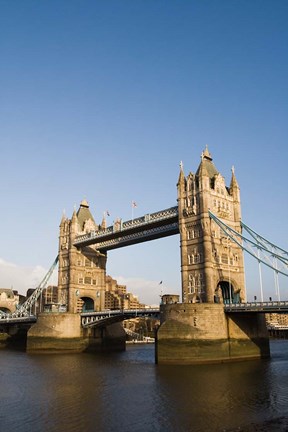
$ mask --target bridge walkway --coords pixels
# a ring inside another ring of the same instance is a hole
[[[115,224],[103,230],[96,231],[92,231],[88,233],[77,236],[73,245],[79,248],[91,245],[95,245],[97,250],[101,251],[105,251],[114,249],[159,238],[179,234],[178,213],[178,207],[176,206],[154,213],[148,214],[141,217],[126,221],[126,222],[119,221],[119,224]]]

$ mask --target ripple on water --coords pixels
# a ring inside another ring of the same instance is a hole
[[[269,430],[267,425],[274,428],[274,422],[280,428],[284,425],[288,415],[288,371],[288,344],[286,340],[271,344],[272,360],[200,366],[167,366],[154,364],[154,345],[129,346],[126,352],[114,354],[96,355],[87,354],[75,355],[30,355],[1,350],[0,361],[1,391],[0,402],[1,430],[16,430],[20,432],[59,431],[68,430],[72,432],[107,432],[120,430],[124,432],[187,432],[252,431]],[[252,423],[254,429],[249,428]]]

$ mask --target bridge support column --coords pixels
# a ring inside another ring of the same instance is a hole
[[[82,329],[80,314],[64,313],[43,313],[38,316],[37,323],[32,326],[28,332],[27,343],[27,352],[72,352],[95,351],[114,351],[125,350],[125,343],[126,335],[121,323],[117,323],[101,328],[96,327],[88,329]]]
[[[265,321],[265,317],[263,313],[255,313],[250,312],[246,313],[239,313],[225,314],[228,326],[230,353],[231,358],[242,358],[244,354],[244,358],[265,358],[270,357],[269,335]]]
[[[43,313],[38,315],[37,323],[32,326],[28,332],[27,343],[27,352],[82,352],[86,347],[86,342],[84,338],[79,314],[65,313]]]
[[[160,306],[161,323],[157,333],[156,348],[156,364],[195,364],[245,360],[270,357],[268,333],[266,328],[264,315],[250,314],[225,316],[223,305],[218,304],[200,303],[195,304],[187,303]]]
[[[84,335],[87,341],[87,346],[86,351],[92,352],[115,351],[124,351],[126,348],[126,334],[121,323],[115,323],[109,325],[105,327],[93,327],[88,329],[84,329]]]

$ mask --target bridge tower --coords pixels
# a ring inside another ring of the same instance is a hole
[[[99,229],[90,211],[87,201],[83,200],[80,205],[78,211],[74,210],[71,220],[63,216],[60,224],[59,247],[58,294],[58,301],[62,304],[67,305],[69,312],[74,313],[84,310],[94,310],[98,311],[104,309],[105,295],[106,267],[107,255],[97,251],[94,246],[88,246],[78,249],[73,245],[74,240],[77,235]]]
[[[230,240],[209,217],[209,210],[235,230],[241,233],[241,214],[240,191],[233,167],[230,187],[226,187],[224,177],[219,173],[214,164],[207,146],[201,156],[201,162],[195,174],[191,172],[186,178],[181,163],[179,179],[177,184],[178,194],[179,223],[181,250],[182,298],[184,303],[204,302],[213,303],[226,303],[243,301],[246,297],[243,252],[241,248]]]

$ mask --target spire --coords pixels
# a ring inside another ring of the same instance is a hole
[[[183,166],[183,162],[181,160],[179,165],[180,167],[180,171],[178,180],[177,185],[178,186],[184,182],[185,178]]]
[[[74,220],[78,221],[77,220],[76,205],[75,207],[74,205],[74,210],[72,216],[72,221],[76,221]]]
[[[180,165],[180,171],[178,180],[177,185],[178,195],[178,199],[179,199],[183,198],[185,193],[186,187],[186,179],[184,173],[183,167],[183,163],[181,160]]]
[[[210,160],[211,161],[212,161],[212,157],[208,149],[208,145],[206,144],[205,150],[202,152],[201,156],[201,160],[206,159]]]
[[[103,218],[101,223],[101,227],[103,230],[107,228],[106,216],[106,212],[103,213]]]
[[[230,188],[231,192],[232,192],[237,189],[239,189],[239,187],[235,174],[235,170],[234,166],[232,166],[231,171],[232,171],[232,175],[230,184]]]
[[[84,230],[85,224],[88,220],[91,220],[91,222],[96,228],[96,224],[94,219],[90,211],[89,206],[89,205],[86,199],[84,198],[81,202],[78,210],[76,214],[78,220],[79,226],[81,231]]]
[[[219,174],[219,173],[214,164],[213,161],[212,157],[208,149],[208,145],[206,145],[206,147],[204,151],[202,151],[201,156],[201,160],[200,164],[196,173],[197,176],[206,176],[212,179],[215,175]]]
[[[64,224],[66,220],[66,215],[65,210],[63,210],[62,214],[61,223],[60,221],[60,226]]]
[[[81,201],[80,206],[80,207],[85,208],[89,208],[89,205],[86,199],[85,198]]]

